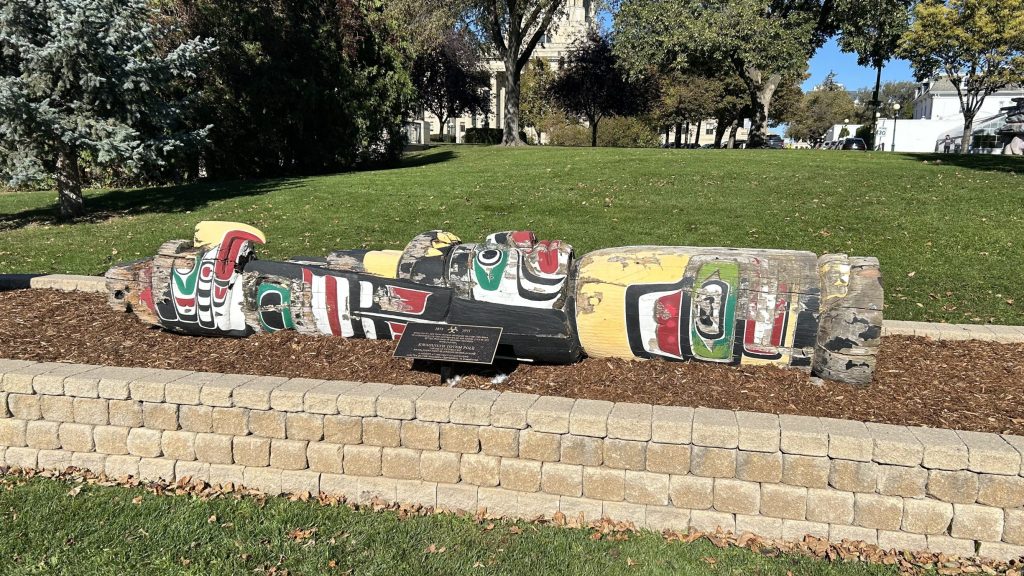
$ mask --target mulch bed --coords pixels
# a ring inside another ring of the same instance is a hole
[[[1024,344],[1001,344],[977,341],[958,342],[891,336],[884,339],[874,382],[864,388],[813,379],[801,371],[768,367],[730,367],[703,363],[588,359],[571,366],[498,365],[484,369],[460,368],[457,386],[594,399],[795,414],[1024,435]],[[147,326],[132,315],[111,311],[102,295],[38,290],[23,290],[0,293],[0,357],[38,361],[61,361],[118,366],[144,367],[403,384],[440,385],[440,365],[392,358],[394,342],[304,336],[291,331],[256,335],[243,339],[193,337],[173,334]],[[508,377],[503,382],[493,377],[504,372]]]

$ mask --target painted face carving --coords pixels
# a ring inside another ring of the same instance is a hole
[[[537,241],[533,233],[528,231],[494,233],[488,236],[485,242],[472,248],[469,286],[472,299],[479,301],[537,308],[558,308],[564,301],[565,282],[573,253],[570,245],[557,241]]]

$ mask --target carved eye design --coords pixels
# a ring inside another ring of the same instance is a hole
[[[482,266],[489,267],[498,264],[501,260],[502,255],[500,251],[495,249],[488,249],[481,252],[477,255],[477,262]]]

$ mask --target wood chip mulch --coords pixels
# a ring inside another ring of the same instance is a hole
[[[457,386],[605,400],[794,414],[1024,435],[1024,344],[1004,344],[976,341],[958,342],[891,336],[884,339],[874,382],[864,388],[813,379],[801,371],[769,367],[732,367],[693,362],[680,363],[590,359],[571,366],[498,365],[484,369],[459,366]],[[146,326],[132,315],[109,310],[102,295],[38,290],[0,292],[0,357],[38,361],[63,361],[80,363],[407,384],[440,385],[440,365],[392,358],[394,342],[304,336],[291,331],[257,335],[242,339],[181,336]]]

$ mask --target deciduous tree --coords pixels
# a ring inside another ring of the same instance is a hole
[[[129,172],[160,164],[203,141],[207,130],[182,124],[182,110],[190,96],[177,81],[191,82],[202,59],[214,49],[211,39],[192,38],[179,43],[171,41],[172,26],[155,12],[146,0],[50,0],[5,2],[0,8],[0,172],[14,186],[52,177],[56,180],[60,218],[70,218],[84,213],[80,161],[86,156],[97,165],[115,165]]]
[[[961,153],[969,152],[974,120],[988,95],[1010,84],[1024,83],[1024,0],[926,0],[916,6],[914,22],[902,39],[900,54],[911,62],[918,80],[944,75],[951,81],[958,95],[964,119]]]
[[[787,135],[795,139],[813,142],[822,136],[831,126],[841,123],[846,119],[854,117],[855,107],[853,100],[847,92],[839,87],[833,82],[825,82],[818,89],[804,94],[789,122],[787,129]]]
[[[468,113],[488,113],[490,109],[489,74],[482,64],[479,48],[474,37],[464,30],[454,30],[449,32],[440,44],[422,51],[416,59],[412,68],[412,81],[417,90],[418,102],[438,118],[442,136],[449,119]]]

